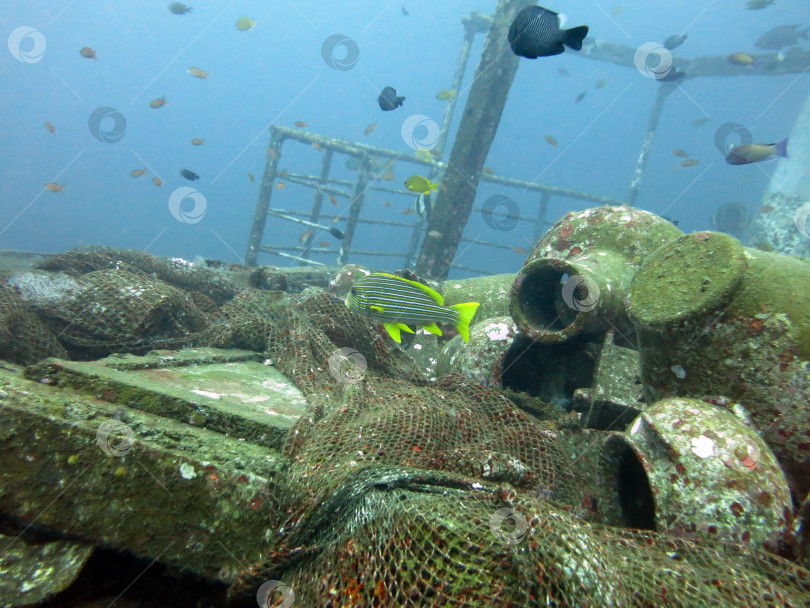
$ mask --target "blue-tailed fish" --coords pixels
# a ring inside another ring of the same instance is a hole
[[[401,331],[415,333],[408,325],[414,325],[438,336],[443,334],[436,323],[454,325],[465,342],[469,342],[469,325],[480,303],[475,302],[461,303],[446,307],[442,296],[434,290],[423,284],[386,273],[373,273],[354,283],[346,299],[346,305],[349,309],[381,321],[389,334],[397,343],[401,342]]]
[[[788,158],[787,147],[788,139],[787,138],[777,143],[764,144],[758,143],[744,145],[731,149],[725,159],[727,163],[734,165],[741,165],[759,162],[778,157]]]

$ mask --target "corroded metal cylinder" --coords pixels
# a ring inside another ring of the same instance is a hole
[[[607,524],[652,529],[690,538],[707,538],[743,543],[774,550],[790,525],[786,515],[791,511],[791,499],[786,479],[773,453],[755,431],[724,409],[690,399],[666,399],[652,405],[634,421],[627,433],[609,433],[603,443],[599,469],[602,496],[613,497],[599,507]]]
[[[534,248],[516,277],[511,289],[510,312],[520,330],[535,341],[546,344],[560,343],[579,335],[596,334],[612,328],[619,333],[633,334],[626,314],[625,299],[632,278],[645,257],[666,242],[683,234],[676,226],[654,214],[633,208],[604,206],[583,211],[569,213],[550,229]]]
[[[810,287],[810,261],[743,247],[736,239],[723,233],[698,232],[673,240],[650,255],[632,281],[628,310],[637,330],[645,398],[649,402],[668,396],[706,398],[731,406],[737,402],[750,413],[750,417],[780,461],[798,501],[810,491],[810,376],[807,362],[810,357],[810,308],[806,305]]]

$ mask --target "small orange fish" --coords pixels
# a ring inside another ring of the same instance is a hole
[[[434,156],[434,157],[441,158],[441,153],[438,149],[434,148],[430,148],[429,153],[430,151],[430,154]]]
[[[402,211],[403,215],[408,215],[415,212],[414,211],[412,208],[407,208],[403,212]]]
[[[383,205],[387,207],[388,208],[392,208],[392,207],[391,203],[387,201],[383,201]]]
[[[255,178],[253,174],[249,172],[247,173],[248,177],[252,183],[255,183]]]
[[[163,183],[163,181],[158,177],[154,177],[152,180],[152,181],[156,186],[161,187]]]
[[[273,148],[267,147],[266,150],[266,154],[268,158],[274,159],[278,159],[279,157],[279,153],[275,150]]]
[[[550,136],[545,136],[545,141],[551,145],[556,148],[558,147],[558,143],[555,138],[549,135]]]
[[[204,140],[199,138],[194,138],[190,141],[193,146],[197,146],[204,145]]]
[[[131,173],[131,177],[135,178],[141,176],[146,175],[147,171],[146,169],[136,169],[138,170],[133,170]]]
[[[327,247],[331,245],[332,244],[328,241],[322,241],[318,243],[322,247]]]
[[[520,254],[525,254],[528,252],[524,249],[516,246],[512,248],[513,251]]]
[[[276,184],[276,189],[279,190],[285,189],[287,185],[285,182],[280,182]]]
[[[45,185],[45,189],[50,192],[59,193],[65,193],[64,187],[66,186],[51,182]]]
[[[328,197],[330,202],[335,206],[338,206],[338,202],[336,198],[332,195],[330,194]]]
[[[54,126],[49,122],[44,122],[44,125],[47,131],[53,134],[56,134],[56,130]]]
[[[682,167],[690,167],[699,164],[699,160],[695,159],[687,159],[689,160],[684,160],[681,164]]]
[[[150,108],[155,109],[162,107],[166,104],[166,99],[165,95],[161,98],[160,98],[153,100],[150,104]]]
[[[314,229],[309,229],[305,231],[299,236],[299,243],[303,243],[309,239],[314,233]]]
[[[199,68],[192,67],[188,69],[188,73],[194,77],[207,80],[208,76],[207,72]]]
[[[365,128],[364,133],[367,136],[371,134],[376,128],[377,128],[378,124],[375,120],[375,122],[373,122]]]
[[[308,123],[304,121],[295,121],[294,126],[301,128],[307,127],[308,125]]]
[[[678,157],[687,158],[688,154],[684,151],[680,149],[673,149],[671,154],[678,156]]]
[[[86,46],[81,48],[79,52],[81,56],[85,58],[89,58],[97,60],[96,52],[90,47]]]
[[[764,205],[759,208],[759,212],[762,213],[767,213],[773,211],[773,207],[769,205]]]
[[[313,142],[312,145],[313,148],[319,151],[323,151],[323,147],[319,144],[317,142]]]
[[[483,172],[486,174],[490,175],[494,175],[496,173],[492,169],[488,167],[484,167]]]
[[[389,171],[385,173],[384,173],[380,176],[383,180],[390,181],[395,181],[396,177],[393,171]]]

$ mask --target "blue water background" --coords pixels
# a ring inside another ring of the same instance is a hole
[[[34,27],[46,37],[47,49],[39,62],[22,63],[0,47],[0,248],[54,252],[95,244],[146,250],[154,255],[243,261],[272,124],[292,127],[295,121],[307,121],[309,131],[411,153],[400,132],[406,117],[421,113],[440,123],[446,103],[435,98],[438,90],[450,86],[463,34],[460,19],[474,10],[492,13],[495,1],[317,2],[190,1],[194,12],[178,17],[167,10],[168,2],[6,1],[0,19],[0,37],[4,42],[18,26]],[[569,50],[561,56],[521,61],[486,167],[501,175],[625,200],[659,83],[631,69],[588,60]],[[734,167],[726,164],[714,144],[715,129],[730,120],[747,126],[756,141],[777,141],[788,135],[810,89],[808,76],[745,76],[686,80],[667,100],[637,206],[678,219],[684,232],[705,229],[716,206],[739,199],[755,214],[777,163]],[[702,1],[594,3],[582,0],[546,4],[568,16],[567,26],[589,24],[592,37],[634,47],[686,30],[689,40],[674,53],[689,57],[757,51],[754,41],[769,28],[786,23],[810,24],[806,0],[782,0],[762,11],[744,10],[744,1],[706,3]],[[526,255],[508,249],[496,250],[461,244],[457,262],[497,272],[515,272]],[[406,252],[409,229],[360,225],[353,248]],[[464,235],[529,250],[534,226],[522,222],[510,231],[496,231],[473,213]],[[112,106],[126,118],[126,134],[118,143],[102,143],[91,135],[87,119],[98,106]],[[182,223],[171,215],[168,200],[175,188],[192,185],[205,196],[205,216],[197,223]],[[332,34],[344,34],[357,43],[360,57],[352,70],[331,69],[321,56],[322,43]],[[363,211],[364,217],[410,222],[416,215],[401,215],[413,199],[370,193]],[[309,147],[286,143],[281,167],[296,172],[318,173],[321,154]],[[514,198],[524,216],[536,216],[540,195],[481,184],[475,206],[494,193]],[[292,184],[273,193],[273,207],[308,211],[314,191]],[[264,242],[276,245],[296,245],[304,227],[270,219]],[[395,112],[382,112],[375,101],[380,88],[392,84],[407,99]],[[453,127],[455,132],[483,45],[483,34],[474,45]],[[592,204],[554,197],[548,211],[549,221]],[[352,256],[349,260],[389,270],[400,267],[402,258]],[[696,167],[682,168],[672,149],[681,148],[700,161]],[[240,15],[256,20],[255,29],[243,33],[234,26]],[[396,186],[417,168],[398,164]],[[65,194],[42,191],[46,182],[65,184]],[[195,79],[186,72],[192,66],[208,71],[208,80]],[[185,167],[202,177],[192,184],[178,174]],[[337,209],[325,202],[325,212],[348,214],[346,198]],[[96,49],[98,61],[79,56],[83,45]],[[262,254],[259,263],[287,265],[288,261]],[[149,102],[165,94],[167,105],[151,110]],[[334,264],[336,255],[314,254],[314,260]],[[131,178],[131,170],[148,168],[148,177]],[[350,178],[339,156],[337,177]],[[375,120],[380,126],[368,137],[362,131]],[[712,120],[699,128],[690,124],[704,115]],[[58,134],[47,133],[43,121],[53,122]],[[337,242],[327,234],[317,233],[314,240]],[[155,174],[166,182],[159,189],[150,181]],[[543,140],[549,134],[560,143],[556,149]],[[205,139],[205,146],[191,146],[194,137]],[[582,103],[573,99],[586,90]]]

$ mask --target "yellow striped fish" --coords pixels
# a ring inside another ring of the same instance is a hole
[[[401,331],[415,333],[408,325],[415,325],[439,336],[443,335],[436,323],[454,325],[465,342],[469,342],[469,325],[480,303],[475,302],[463,303],[445,307],[443,297],[434,290],[423,284],[386,273],[373,273],[354,283],[346,300],[346,305],[349,309],[383,322],[385,329],[396,342],[401,342]]]

